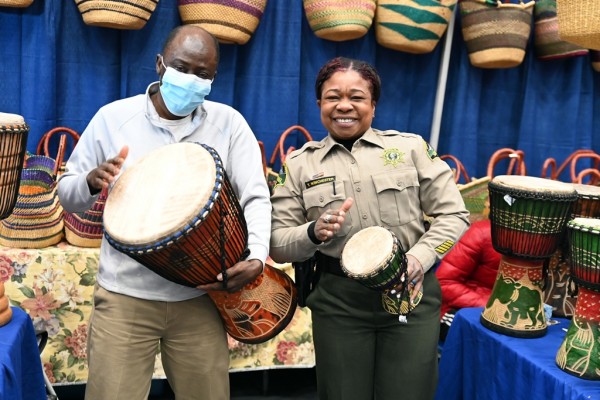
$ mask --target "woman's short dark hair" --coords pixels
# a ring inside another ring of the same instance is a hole
[[[381,89],[381,80],[375,68],[365,61],[343,57],[337,57],[332,59],[322,66],[317,76],[315,86],[316,98],[320,101],[322,93],[322,86],[334,73],[340,71],[353,70],[359,73],[361,77],[370,83],[370,88],[372,99],[375,103],[379,100]]]

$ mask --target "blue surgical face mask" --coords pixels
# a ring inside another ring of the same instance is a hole
[[[198,106],[204,102],[204,98],[210,93],[212,80],[204,79],[200,78],[195,75],[180,72],[171,67],[166,67],[161,55],[161,60],[166,70],[162,78],[162,83],[160,86],[161,95],[168,110],[174,115],[183,117],[192,113]]]

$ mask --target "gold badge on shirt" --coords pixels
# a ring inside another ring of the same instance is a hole
[[[400,163],[404,163],[404,153],[399,151],[397,148],[391,148],[389,149],[384,149],[383,155],[380,157],[384,159],[384,166],[389,165],[393,165],[391,166],[395,167]]]

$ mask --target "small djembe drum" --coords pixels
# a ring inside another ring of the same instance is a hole
[[[490,215],[493,247],[502,255],[496,280],[490,296],[480,319],[481,323],[490,330],[511,336],[527,338],[541,337],[547,332],[547,325],[543,305],[544,262],[556,251],[564,229],[569,218],[573,204],[577,199],[577,194],[572,185],[556,181],[527,176],[515,176],[501,175],[492,179],[488,185],[490,196]]]
[[[12,212],[17,200],[20,183],[20,178],[24,163],[29,127],[25,122],[22,116],[14,114],[0,113],[0,220],[8,217]]]
[[[407,261],[404,250],[394,233],[386,228],[378,226],[372,226],[359,231],[350,238],[344,247],[340,261],[343,272],[349,277],[356,280],[367,287],[382,292],[382,304],[384,309],[391,314],[398,315],[400,322],[407,322],[406,316],[420,301],[422,297],[422,290],[417,296],[415,304],[410,304],[409,299],[412,292],[412,284],[408,283],[404,292],[399,295],[389,292],[400,285],[402,276],[406,273]]]
[[[548,267],[548,281],[545,290],[544,302],[552,307],[552,312],[553,316],[565,318],[571,318],[575,309],[576,299],[576,295],[569,281],[570,273],[570,264],[568,259],[569,247],[566,230],[563,232],[564,238],[559,245],[559,247],[550,259]],[[577,192],[578,198],[574,204],[572,209],[571,218],[583,217],[594,218],[600,218],[600,187],[586,184],[572,184]]]
[[[216,150],[203,144],[193,143],[176,143],[161,147],[149,153],[124,171],[107,196],[103,216],[106,240],[114,247],[167,280],[190,287],[216,282],[218,273],[223,273],[225,285],[228,269],[247,257],[247,227],[240,204]],[[266,264],[263,273],[237,292],[211,291],[207,293],[220,313],[226,330],[234,339],[247,343],[261,343],[277,335],[292,320],[297,304],[297,292],[292,280],[285,272]]]
[[[600,219],[584,218],[575,218],[567,223],[567,232],[570,248],[571,276],[578,287],[578,294],[575,311],[566,335],[556,355],[556,362],[559,368],[570,374],[586,379],[595,380],[600,380],[600,223]]]

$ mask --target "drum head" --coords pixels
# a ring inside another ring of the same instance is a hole
[[[23,125],[25,121],[23,117],[19,115],[15,114],[5,113],[0,112],[0,126],[7,125]]]
[[[573,185],[558,181],[530,176],[510,175],[501,175],[493,178],[491,182],[498,185],[526,191],[544,192],[548,193],[563,194],[573,193],[574,191]]]
[[[587,231],[593,231],[596,233],[600,234],[600,219],[594,218],[589,218],[579,217],[573,219],[568,222],[567,226],[570,228]]]
[[[182,230],[190,228],[189,224],[201,213],[206,206],[211,206],[216,179],[216,162],[212,155],[198,143],[177,143],[161,147],[147,154],[123,172],[108,195],[104,211],[104,227],[107,234],[114,240],[124,245],[140,246],[153,244]]]
[[[367,275],[378,268],[384,266],[387,261],[393,253],[394,243],[394,239],[391,232],[385,228],[377,226],[373,226],[364,229],[358,232],[351,237],[346,244],[342,252],[341,259],[341,263],[347,271],[356,276]]]
[[[580,184],[574,183],[576,184],[572,184],[576,191],[580,196],[581,197],[587,197],[595,199],[600,199],[600,186],[596,186],[587,184]]]

